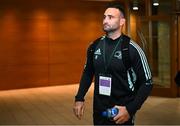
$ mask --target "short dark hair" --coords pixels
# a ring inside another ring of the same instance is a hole
[[[125,13],[124,8],[120,3],[116,1],[117,2],[110,2],[106,7],[106,9],[110,8],[114,8],[118,9],[121,13],[123,17],[125,17]]]

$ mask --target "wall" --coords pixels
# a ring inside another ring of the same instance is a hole
[[[61,0],[14,0],[16,1],[8,0],[1,0],[0,3],[0,90],[6,89],[23,88],[54,85],[70,84],[79,82],[80,77],[85,60],[86,50],[90,42],[92,41],[102,34],[101,26],[105,4],[101,2],[74,1],[72,0],[65,1]]]

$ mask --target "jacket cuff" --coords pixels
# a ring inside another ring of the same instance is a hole
[[[83,98],[81,98],[77,96],[75,96],[75,102],[78,101],[85,101],[85,99]]]
[[[134,105],[130,104],[129,103],[126,107],[127,110],[130,116],[135,115],[135,114],[137,111],[138,110],[134,108]]]

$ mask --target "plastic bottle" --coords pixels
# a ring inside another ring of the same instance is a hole
[[[118,111],[118,108],[114,107],[113,108],[107,109],[107,110],[102,112],[102,116],[104,117],[111,118],[115,117],[118,113],[119,109]]]

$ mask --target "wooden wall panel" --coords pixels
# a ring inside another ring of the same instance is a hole
[[[58,13],[54,13],[55,17],[56,17],[53,21],[50,26],[50,79],[50,84],[67,83],[75,83],[79,82],[79,81],[84,64],[85,60],[86,52],[86,50],[90,42],[94,40],[95,38],[101,34],[101,17],[98,16],[102,14],[98,15],[94,13],[86,11],[86,16],[80,13],[86,10],[80,9],[81,10],[76,9],[78,10],[71,10],[62,14],[60,19]]]
[[[41,86],[47,86],[48,78],[48,72],[47,65],[10,65],[6,66],[1,66],[0,78],[1,86],[0,84],[1,89],[5,89],[22,88],[34,87]],[[3,67],[5,68],[2,68]]]
[[[23,88],[42,86],[56,85],[78,83],[80,78],[85,61],[86,50],[90,42],[103,34],[102,29],[102,21],[104,9],[106,2],[98,2],[76,1],[72,0],[68,1],[62,0],[33,0],[29,1],[19,0],[14,1],[8,0],[1,0],[0,3],[0,90],[6,89]]]

